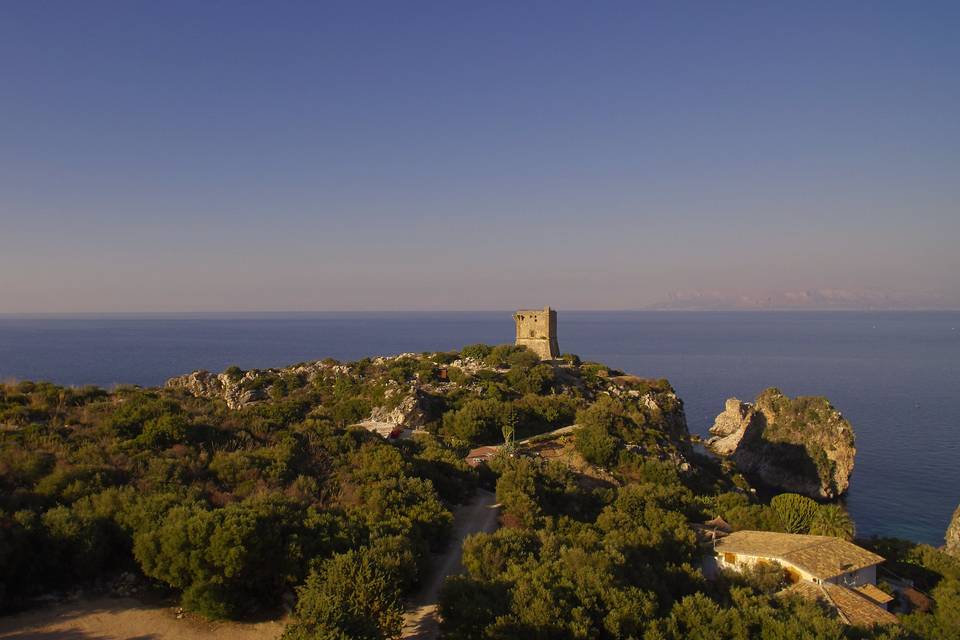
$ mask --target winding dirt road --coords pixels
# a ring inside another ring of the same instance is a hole
[[[497,528],[499,507],[494,494],[483,490],[478,491],[472,502],[457,509],[454,515],[453,532],[448,549],[445,553],[434,557],[432,575],[417,595],[412,600],[404,617],[403,638],[413,640],[428,640],[437,638],[439,631],[439,622],[437,614],[437,603],[440,590],[446,577],[461,573],[463,569],[461,562],[463,541],[468,535],[479,532],[492,532]]]

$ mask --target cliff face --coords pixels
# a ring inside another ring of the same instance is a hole
[[[847,420],[823,397],[799,397],[792,399],[773,388],[763,391],[752,404],[733,398],[727,400],[725,410],[719,415],[710,431],[715,436],[707,442],[707,447],[718,455],[729,456],[744,473],[756,475],[765,484],[817,498],[835,498],[847,491],[854,464],[855,450],[853,429]]]
[[[945,537],[946,547],[945,545],[946,552],[960,559],[960,505],[954,512]]]

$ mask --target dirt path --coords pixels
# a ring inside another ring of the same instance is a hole
[[[497,527],[498,507],[494,493],[479,489],[472,503],[460,507],[455,513],[453,534],[447,552],[440,556],[434,558],[433,574],[410,604],[404,617],[403,638],[414,640],[426,640],[436,638],[439,631],[439,623],[437,615],[437,603],[440,590],[446,577],[461,573],[463,569],[461,562],[463,540],[470,534],[480,532],[493,532]]]
[[[526,438],[517,442],[516,444],[525,444],[537,438],[541,438],[545,436],[558,436],[573,432],[580,425],[575,424],[573,425],[565,426],[552,431]]]
[[[133,598],[96,597],[64,602],[31,610],[15,615],[0,617],[0,640],[258,640],[276,640],[284,630],[283,621],[269,621],[256,623],[210,622],[189,614],[178,617],[176,607],[145,603]]]

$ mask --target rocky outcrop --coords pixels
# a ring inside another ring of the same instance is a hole
[[[651,425],[655,425],[670,437],[672,441],[686,443],[690,436],[687,424],[683,402],[666,380],[653,380],[631,375],[617,375],[601,374],[598,379],[599,391],[629,403],[635,403],[638,409],[643,412],[645,420]]]
[[[689,434],[683,402],[672,389],[663,393],[648,393],[640,397],[639,402],[660,419],[660,425],[673,442],[685,444],[689,441]]]
[[[766,485],[818,498],[834,499],[847,491],[856,453],[852,425],[823,397],[805,397],[789,398],[776,389],[767,389],[751,404],[734,398],[728,399],[723,412],[717,416],[707,447],[716,454],[731,458],[741,471],[757,478]]]
[[[194,396],[210,399],[222,399],[230,409],[239,409],[254,403],[268,400],[274,384],[285,379],[295,378],[305,382],[330,376],[349,376],[351,367],[328,360],[308,362],[282,368],[254,369],[244,371],[234,367],[218,374],[200,370],[167,380],[165,387],[169,389],[182,389]],[[380,423],[391,423],[404,428],[416,428],[424,424],[431,397],[417,386],[402,385],[389,380],[385,406],[375,407],[369,421]],[[406,353],[395,356],[381,356],[370,361],[373,365],[382,367],[398,360],[420,358],[417,354]]]
[[[387,389],[385,404],[374,408],[368,418],[357,425],[379,434],[384,437],[406,437],[414,431],[422,429],[431,419],[437,419],[440,414],[438,410],[442,408],[442,401],[419,385],[407,386],[397,385]]]
[[[373,408],[369,422],[388,423],[403,429],[414,429],[422,427],[426,423],[430,405],[430,398],[421,388],[414,388],[404,395],[405,389],[396,389],[389,393],[387,398],[388,404]]]
[[[295,376],[309,382],[319,376],[349,372],[348,367],[334,363],[318,361],[296,365],[287,368],[253,369],[244,371],[234,368],[218,374],[203,370],[168,379],[164,386],[169,389],[182,389],[197,397],[224,400],[229,408],[235,410],[256,402],[267,400],[272,384],[286,376]]]
[[[255,379],[256,375],[255,371],[250,371],[238,377],[232,377],[225,373],[215,374],[202,370],[185,375],[173,378],[167,381],[165,387],[173,389],[182,389],[197,397],[213,399],[223,399],[231,409],[238,409],[253,402],[266,399],[267,395],[262,388],[245,389],[244,384]]]
[[[731,456],[736,450],[741,440],[750,432],[755,432],[760,426],[762,415],[758,413],[750,403],[742,402],[736,398],[730,398],[726,400],[724,412],[718,415],[713,426],[709,432],[715,436],[707,441],[707,446],[716,454],[724,456]]]
[[[954,512],[946,533],[945,540],[945,548],[946,552],[960,559],[960,505]]]

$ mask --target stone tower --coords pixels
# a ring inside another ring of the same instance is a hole
[[[518,310],[514,315],[516,326],[516,345],[526,347],[545,360],[558,358],[560,354],[557,338],[557,313],[548,306],[542,309],[530,310]]]

